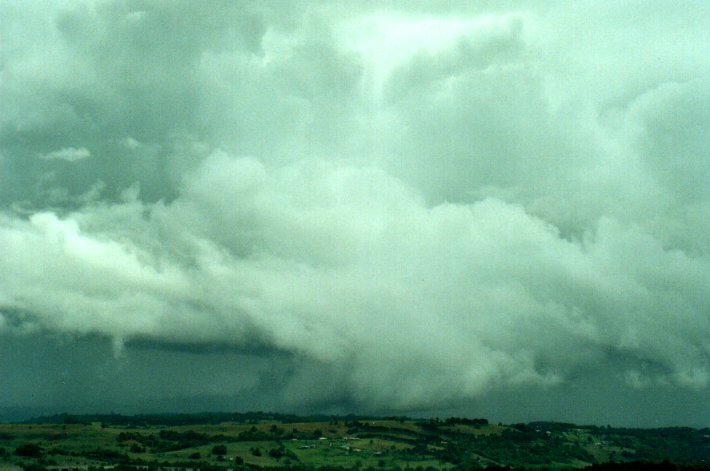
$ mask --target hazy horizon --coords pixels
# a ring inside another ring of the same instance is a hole
[[[0,0],[0,411],[119,412],[271,411],[302,413],[485,417],[496,422],[555,421],[620,426],[710,425],[710,2],[617,2],[447,1],[150,2],[101,0],[47,2]]]

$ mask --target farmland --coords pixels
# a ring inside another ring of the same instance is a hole
[[[685,428],[625,429],[544,422],[508,425],[488,423],[486,419],[429,419],[353,417],[302,417],[265,413],[224,414],[133,416],[107,415],[79,416],[60,415],[35,419],[30,423],[0,424],[0,461],[6,469],[49,470],[87,470],[92,468],[224,470],[271,468],[292,469],[464,469],[509,467],[539,469],[567,469],[616,464],[657,463],[659,467],[674,465],[680,469],[707,469],[710,464],[710,431]]]

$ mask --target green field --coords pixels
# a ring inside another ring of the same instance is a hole
[[[63,470],[98,468],[137,469],[175,468],[196,470],[277,468],[288,469],[469,469],[492,467],[508,467],[538,469],[561,469],[582,468],[601,463],[671,463],[691,469],[707,469],[710,462],[710,431],[685,428],[648,429],[624,429],[551,423],[538,423],[507,425],[489,423],[484,419],[382,419],[349,417],[307,418],[260,413],[248,414],[205,414],[198,416],[171,415],[159,416],[54,416],[20,424],[0,424],[0,469]]]

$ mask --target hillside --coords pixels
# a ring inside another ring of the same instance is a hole
[[[176,468],[212,470],[274,468],[293,469],[460,469],[507,467],[540,469],[601,468],[631,467],[639,463],[656,463],[659,469],[707,469],[710,465],[710,430],[685,428],[627,429],[544,422],[508,425],[488,423],[485,419],[449,418],[445,420],[433,419],[346,417],[308,417],[263,413],[240,414],[158,415],[125,416],[117,415],[74,416],[63,415],[33,419],[31,423],[0,424],[0,463],[30,470],[107,468],[132,469]]]

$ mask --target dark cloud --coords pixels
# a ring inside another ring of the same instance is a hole
[[[707,47],[703,41],[705,6],[689,2],[684,10],[657,5],[639,12],[633,25],[612,4],[455,6],[308,3],[281,9],[250,1],[202,4],[100,2],[38,8],[38,4],[3,2],[0,160],[0,373],[15,379],[5,384],[0,407],[140,410],[253,408],[301,411],[491,414],[504,420],[551,419],[620,424],[706,424],[702,397],[710,387],[708,167],[704,152],[708,125]]]

